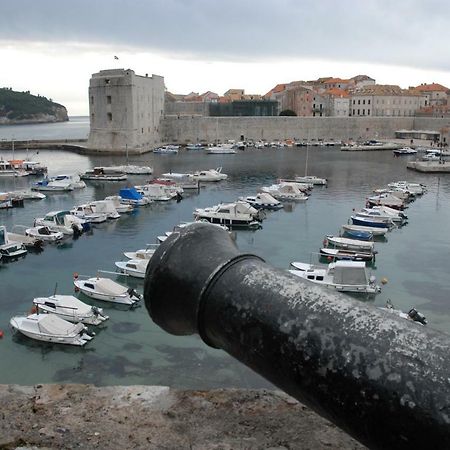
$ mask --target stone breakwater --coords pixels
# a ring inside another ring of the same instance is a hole
[[[137,386],[97,387],[90,385],[38,385],[34,386],[0,385],[0,399],[2,406],[0,417],[0,449],[15,449],[19,447],[49,449],[93,448],[102,449],[126,449],[135,448],[158,449],[276,449],[361,449],[365,448],[336,427],[284,393],[278,391],[246,390],[179,391],[160,386]]]

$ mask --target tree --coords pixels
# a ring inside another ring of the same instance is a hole
[[[292,110],[288,109],[281,111],[279,115],[280,116],[297,116],[296,112]]]

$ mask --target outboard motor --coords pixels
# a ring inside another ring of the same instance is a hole
[[[421,323],[424,325],[428,324],[427,323],[426,317],[421,313],[414,308],[411,308],[409,312],[408,311],[408,316],[413,320]]]

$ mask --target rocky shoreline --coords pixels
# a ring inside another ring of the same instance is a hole
[[[75,448],[118,449],[194,449],[198,450],[265,449],[353,449],[358,450],[366,448],[342,431],[289,396],[279,391],[230,389],[205,391],[181,391],[162,386],[132,386],[98,387],[90,385],[38,385],[34,386],[0,385],[0,398],[2,406],[0,417],[0,449],[71,449]]]

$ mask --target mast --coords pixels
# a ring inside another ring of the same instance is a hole
[[[306,148],[306,154],[305,171],[305,177],[307,176],[308,164],[308,159],[309,145],[307,145]]]

